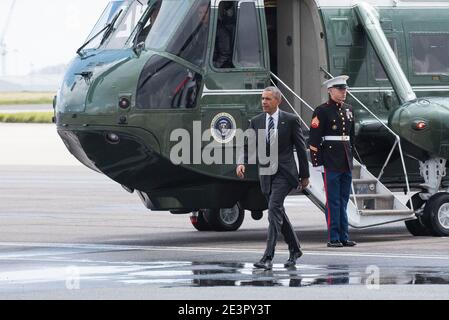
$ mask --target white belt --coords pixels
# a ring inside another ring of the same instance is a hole
[[[348,136],[324,136],[323,139],[323,141],[350,141],[350,137]]]

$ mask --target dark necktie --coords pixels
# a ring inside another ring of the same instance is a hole
[[[273,137],[274,131],[274,121],[273,117],[270,116],[269,119],[268,130],[267,141],[266,148],[266,152],[267,156],[270,156],[271,152],[270,153],[271,138]]]
[[[274,118],[270,116],[269,119],[268,131],[268,135],[267,140],[268,144],[271,144],[271,137],[273,137],[274,129]]]

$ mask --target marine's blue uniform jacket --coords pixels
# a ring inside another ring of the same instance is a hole
[[[315,167],[323,165],[325,169],[335,171],[350,171],[353,167],[353,155],[354,131],[354,119],[352,106],[345,103],[341,104],[329,99],[329,101],[317,107],[313,113],[310,131],[309,148],[310,146],[312,164]],[[331,139],[339,139],[336,137],[349,137],[348,141],[334,141],[326,140],[328,136]]]

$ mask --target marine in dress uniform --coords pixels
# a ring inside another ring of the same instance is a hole
[[[313,114],[310,129],[309,145],[312,163],[315,168],[323,173],[326,196],[326,216],[328,231],[328,247],[356,246],[354,241],[349,240],[347,206],[349,200],[352,182],[354,127],[354,117],[351,105],[345,103],[348,76],[339,76],[323,83],[328,89],[330,98],[327,102],[317,107]]]

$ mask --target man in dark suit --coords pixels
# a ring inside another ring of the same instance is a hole
[[[309,170],[304,137],[302,133],[299,117],[278,109],[282,99],[281,93],[276,87],[267,87],[262,94],[262,101],[263,113],[251,119],[249,129],[262,132],[256,132],[256,136],[262,137],[256,144],[256,149],[265,148],[269,155],[270,163],[274,169],[270,172],[269,168],[262,166],[259,158],[259,171],[261,188],[268,201],[268,216],[269,224],[266,250],[261,260],[253,265],[257,268],[271,269],[278,235],[282,234],[289,248],[290,256],[284,266],[288,268],[296,265],[296,261],[302,254],[298,239],[288,218],[283,204],[286,197],[293,188],[305,188],[309,183]],[[244,178],[245,164],[239,164],[236,171],[237,177]],[[276,154],[270,154],[270,148],[273,144],[277,144],[277,150]],[[294,146],[297,153],[299,165],[299,173],[294,157]],[[244,153],[244,163],[248,162],[248,150],[245,146]]]

